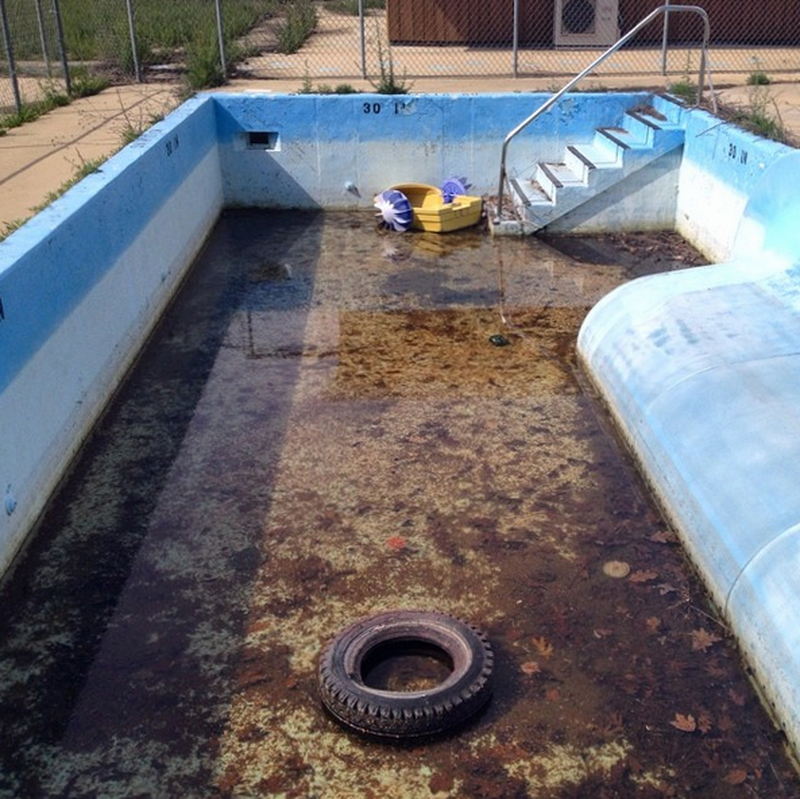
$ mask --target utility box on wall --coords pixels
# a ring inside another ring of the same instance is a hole
[[[555,0],[554,27],[554,42],[555,46],[579,47],[584,46],[593,47],[613,45],[619,37],[619,0]]]

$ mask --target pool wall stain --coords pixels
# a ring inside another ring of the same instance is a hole
[[[467,176],[475,194],[496,192],[501,143],[507,132],[550,95],[542,93],[524,94],[386,96],[369,94],[334,97],[313,95],[296,97],[259,94],[215,95],[226,204],[244,206],[349,208],[371,206],[373,195],[393,184],[414,181],[438,185],[450,176]],[[566,145],[591,140],[596,124],[619,124],[626,110],[648,99],[647,92],[573,94],[521,135],[510,152],[509,172],[512,176],[535,160],[559,160]],[[278,132],[280,144],[278,151],[248,147],[248,133],[255,131]],[[345,188],[354,184],[360,196]]]
[[[132,362],[205,239],[222,206],[222,191],[212,105],[206,100],[190,102],[141,137],[0,244],[0,294],[5,316],[0,322],[0,428],[0,485],[7,499],[0,515],[0,571],[7,567],[78,448]]]

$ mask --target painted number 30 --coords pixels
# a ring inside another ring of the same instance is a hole
[[[368,114],[377,114],[381,113],[382,108],[380,103],[373,103],[365,102],[362,107],[363,113]]]

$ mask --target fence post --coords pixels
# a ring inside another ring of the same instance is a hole
[[[216,20],[218,36],[219,54],[223,79],[227,80],[227,65],[225,53],[224,34],[224,30],[221,0],[215,0]]]
[[[519,0],[513,0],[513,77],[518,78],[519,37]]]
[[[47,73],[49,78],[52,77],[51,65],[48,50],[41,4],[41,0],[35,0],[36,13],[43,58],[45,62]]]
[[[0,0],[0,20],[2,24],[3,37],[9,65],[9,74],[11,82],[15,105],[17,113],[21,113],[22,105],[15,65],[14,55],[6,9],[5,0]]]
[[[661,75],[667,75],[667,59],[668,37],[668,26],[670,13],[667,9],[664,13],[661,55]],[[669,6],[670,4],[670,0],[664,0],[664,5]]]
[[[142,81],[137,42],[135,24],[134,9],[132,0],[126,0],[126,4],[128,20],[130,43],[132,51],[132,60],[135,79],[137,83],[141,83]]]
[[[52,0],[56,26],[60,57],[64,74],[65,86],[68,95],[71,95],[72,89],[66,48],[61,14],[59,0]]]
[[[362,78],[367,79],[366,51],[365,24],[365,17],[364,0],[358,0],[359,24],[360,47],[361,63],[361,68]]]

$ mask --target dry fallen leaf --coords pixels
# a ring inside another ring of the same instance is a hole
[[[611,712],[606,717],[606,722],[602,729],[608,733],[616,733],[622,731],[623,727],[623,718],[621,713],[617,712]]]
[[[657,543],[674,543],[677,541],[677,537],[669,530],[662,530],[650,536],[649,539],[650,540]]]
[[[529,661],[522,664],[520,668],[522,672],[528,675],[531,675],[542,672],[537,662],[533,661]]]
[[[746,693],[731,688],[728,692],[729,698],[738,706],[744,706],[746,699]]]
[[[657,572],[650,570],[637,570],[630,575],[629,582],[640,583],[651,581],[657,578],[658,576]]]
[[[547,701],[554,702],[559,701],[560,697],[560,693],[559,689],[554,687],[555,688],[550,688],[545,692],[545,696]]]
[[[692,630],[691,635],[692,641],[692,649],[698,651],[702,651],[704,652],[715,643],[721,641],[721,637],[702,628]]]
[[[554,652],[553,646],[545,637],[532,637],[532,642],[539,654],[544,657],[550,657]]]
[[[654,633],[658,632],[661,624],[661,619],[657,617],[646,617],[645,622],[646,626],[649,632]]]
[[[670,722],[670,725],[681,731],[690,733],[695,731],[697,728],[697,724],[695,719],[691,714],[687,715],[676,713],[674,720]]]
[[[730,770],[728,773],[723,779],[726,783],[733,785],[738,785],[743,783],[747,778],[748,774],[745,769],[738,768]]]

